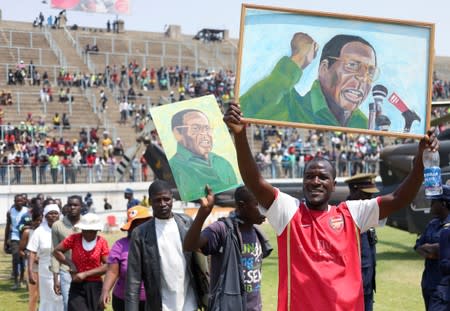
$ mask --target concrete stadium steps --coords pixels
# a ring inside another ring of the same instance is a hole
[[[228,41],[204,43],[193,39],[189,36],[182,36],[182,40],[175,40],[163,37],[157,41],[154,38],[146,40],[145,33],[141,33],[132,35],[128,32],[124,34],[97,34],[93,36],[77,31],[72,31],[72,36],[75,37],[82,49],[87,45],[97,44],[100,53],[91,53],[90,57],[97,67],[104,67],[106,63],[115,64],[128,63],[135,59],[140,65],[144,64],[148,67],[173,66],[177,64],[183,67],[188,66],[191,68],[198,66],[203,69],[230,69],[235,70],[237,58],[237,53],[236,44]],[[195,63],[195,56],[198,52],[199,57],[199,63]]]
[[[80,57],[70,41],[66,36],[64,30],[60,29],[52,29],[50,32],[53,39],[63,53],[67,63],[66,65],[69,66],[77,67],[79,72],[89,72],[88,68],[85,64],[82,58]]]
[[[23,60],[25,65],[29,65],[31,59],[35,65],[49,64],[58,64],[56,57],[53,51],[47,47],[48,48],[24,48],[16,47],[12,48],[6,47],[0,47],[0,62],[10,64],[16,64]]]
[[[16,47],[39,48],[44,48],[48,47],[48,43],[41,29],[21,29],[21,27],[17,27],[10,25],[6,22],[0,20],[0,46]]]
[[[81,91],[77,88],[71,88],[71,92],[74,97],[74,101],[72,104],[72,114],[70,114],[69,104],[63,104],[58,101],[58,89],[54,90],[53,99],[54,100],[47,105],[47,112],[45,115],[43,106],[39,100],[39,87],[35,86],[16,86],[9,89],[12,93],[13,97],[13,101],[16,101],[17,93],[20,98],[20,113],[18,110],[18,104],[16,103],[10,106],[1,106],[4,111],[4,124],[11,122],[12,125],[18,125],[21,121],[25,121],[28,112],[32,112],[34,121],[38,121],[39,116],[44,116],[48,126],[51,127],[53,115],[57,112],[62,116],[63,113],[67,113],[74,131],[69,137],[78,137],[78,133],[81,127],[96,127],[99,123],[99,119],[92,111],[92,109]]]

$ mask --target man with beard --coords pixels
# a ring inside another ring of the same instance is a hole
[[[328,204],[336,185],[336,167],[324,158],[316,157],[309,161],[305,168],[303,183],[304,200],[301,201],[275,188],[262,177],[251,152],[245,127],[241,119],[242,114],[238,104],[231,104],[224,118],[234,137],[239,167],[244,183],[255,196],[264,209],[264,213],[277,235],[279,262],[278,310],[364,310],[364,300],[358,239],[361,233],[366,231],[371,227],[377,226],[380,219],[384,219],[397,210],[409,205],[415,197],[422,183],[424,167],[422,161],[423,151],[427,149],[437,152],[439,144],[432,128],[421,140],[409,174],[395,191],[369,200],[349,200],[334,206]]]
[[[294,35],[291,41],[291,57],[286,56],[281,58],[275,66],[270,75],[253,85],[240,99],[244,114],[250,117],[269,120],[277,120],[306,123],[334,126],[341,126],[368,129],[368,118],[359,108],[368,95],[373,81],[377,79],[379,72],[374,48],[367,41],[360,37],[348,35],[336,35],[325,44],[321,55],[318,74],[318,80],[314,81],[309,92],[302,96],[296,91],[295,86],[301,79],[306,68],[316,57],[318,46],[316,42],[307,34],[299,32]]]
[[[208,184],[214,192],[224,191],[226,187],[237,183],[237,179],[233,168],[229,162],[224,158],[212,152],[213,145],[212,128],[209,123],[209,119],[203,112],[193,109],[187,109],[178,112],[172,117],[171,128],[177,142],[177,151],[169,161],[176,183],[179,189],[181,198],[186,201],[196,199],[204,194],[204,185]]]

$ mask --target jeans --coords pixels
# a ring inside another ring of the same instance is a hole
[[[68,303],[70,286],[72,279],[70,273],[66,271],[60,270],[60,280],[61,292],[63,299],[64,307],[64,311],[67,311],[68,309]]]

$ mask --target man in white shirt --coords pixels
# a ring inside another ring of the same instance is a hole
[[[192,221],[187,215],[172,213],[173,196],[170,184],[161,180],[156,180],[149,186],[149,196],[152,202],[153,218],[140,226],[133,231],[129,249],[126,294],[126,310],[137,311],[139,307],[140,284],[143,280],[147,298],[146,310],[181,311],[193,311],[199,308],[199,300],[193,275],[193,259],[192,252],[183,252],[182,245],[183,241]]]
[[[422,183],[423,177],[422,153],[427,147],[436,152],[439,144],[432,129],[421,139],[411,172],[395,192],[367,200],[345,201],[334,207],[328,204],[332,193],[335,189],[336,169],[327,159],[316,157],[306,164],[303,182],[304,200],[300,201],[276,189],[261,176],[249,146],[245,125],[241,119],[242,114],[239,105],[232,103],[223,118],[234,135],[239,168],[244,182],[264,208],[264,212],[269,222],[276,231],[278,244],[279,264],[278,310],[328,310],[343,311],[351,310],[360,311],[364,310],[364,302],[359,253],[359,234],[377,225],[378,221],[385,218],[395,211],[409,204],[414,198]]]

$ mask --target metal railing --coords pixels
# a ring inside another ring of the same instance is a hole
[[[151,62],[156,66],[167,66],[177,64],[182,67],[194,63],[195,71],[202,67],[217,70],[221,68],[235,70],[237,50],[233,45],[226,46],[222,44],[214,44],[208,45],[199,43],[177,42],[172,42],[149,40],[117,39],[113,37],[109,40],[111,48],[106,51],[102,51],[91,53],[84,53],[85,63],[93,68],[95,72],[102,72],[103,68],[98,69],[96,66],[105,66],[114,63],[113,59],[122,59],[121,63],[127,64],[131,61],[137,60],[142,66],[146,66]],[[95,36],[84,36],[77,33],[75,40],[77,43],[77,49],[84,49],[84,45],[81,41],[86,41],[90,44],[96,44],[106,39]],[[229,62],[225,61],[227,54],[232,58]],[[120,42],[121,50],[117,50],[117,42]],[[106,60],[95,60],[100,55]],[[135,48],[139,45],[140,49]]]
[[[149,175],[145,177],[140,163],[133,168],[130,168],[119,180],[115,176],[115,170],[116,166],[102,165],[97,165],[89,166],[85,164],[76,166],[71,166],[67,167],[60,165],[52,169],[49,164],[33,166],[29,165],[0,165],[0,185],[28,185],[57,184],[65,184],[86,183],[91,184],[95,183],[128,182],[140,182],[152,179],[151,169],[148,169]]]
[[[43,30],[44,35],[48,42],[51,48],[57,57],[62,67],[66,67],[67,65],[67,61],[64,55],[64,54],[57,44],[55,40],[53,38],[50,31],[46,28],[44,28],[44,32]]]
[[[41,83],[42,85],[43,81],[42,77],[44,72],[46,71],[49,77],[49,82],[52,82],[52,84],[57,85],[57,79],[59,75],[59,73],[62,67],[66,72],[74,72],[79,73],[80,71],[78,67],[74,66],[67,66],[63,67],[59,65],[54,65],[38,64],[34,63],[36,70],[38,70],[40,74],[41,78]],[[10,68],[13,72],[15,72],[17,65],[10,64],[6,63],[0,63],[0,67],[4,67],[5,69],[5,80],[7,83],[8,79],[8,72]],[[26,70],[28,70],[28,64],[24,64],[26,65]]]
[[[101,164],[89,166],[90,165],[82,164],[75,166],[67,166],[59,165],[52,169],[49,164],[33,166],[31,165],[0,165],[0,185],[27,185],[31,184],[35,185],[46,184],[65,184],[86,183],[90,184],[97,183],[124,182],[141,182],[153,179],[153,173],[148,167],[145,174],[140,163],[133,166],[129,166],[124,175],[119,180],[115,176],[116,165],[105,165]],[[280,163],[270,164],[264,167],[258,166],[263,176],[268,179],[293,178],[303,178],[304,166],[297,164],[291,167],[283,165],[280,161]],[[348,161],[346,164],[346,172],[338,171],[338,177],[348,177],[358,173],[374,173],[378,175],[379,161],[372,163],[358,163],[361,161]],[[335,163],[338,168],[339,164]]]
[[[14,43],[14,34],[27,34],[29,37],[28,45],[25,47],[33,48],[34,46],[33,42],[34,38],[41,37],[45,37],[42,33],[14,30],[4,30],[4,29],[0,31],[3,33],[3,38],[7,38],[6,43],[6,45],[1,45],[3,46],[12,48],[16,47]],[[23,44],[23,42],[20,43]]]
[[[15,93],[15,100],[14,105],[16,108],[18,114],[22,113],[21,112],[21,108],[22,98],[25,96],[32,96],[36,99],[32,101],[34,102],[38,102],[41,106],[40,110],[41,109],[44,114],[47,114],[47,106],[50,102],[50,99],[46,99],[42,98],[41,97],[40,93],[36,92],[22,92],[16,91],[18,92],[12,92],[11,94],[13,97]],[[68,106],[69,110],[69,114],[72,115],[72,107],[73,105],[72,96],[69,96],[67,101],[66,103]],[[58,94],[57,94],[52,95],[56,97],[58,96]],[[54,101],[58,101],[55,97]],[[72,95],[74,94],[69,94]]]
[[[303,178],[303,175],[305,167],[305,163],[301,163],[297,162],[293,163],[273,160],[269,163],[257,162],[258,167],[264,178],[272,179],[281,178]],[[336,166],[337,177],[349,177],[359,173],[368,173],[379,174],[379,166],[380,160],[371,161],[369,160],[358,160],[350,161],[352,160],[343,162],[332,161],[330,162]]]
[[[83,60],[85,64],[88,68],[90,72],[95,72],[95,67],[91,64],[93,63],[88,62],[84,55],[82,47],[79,45],[70,32],[66,26],[62,29],[64,29],[64,33],[65,35],[71,43],[73,48],[74,48],[78,56]]]
[[[79,129],[80,131],[84,128],[87,132],[87,140],[91,142],[91,138],[89,129],[93,128],[97,128],[97,125],[75,125],[71,124],[69,128],[66,128],[62,125],[55,127],[50,120],[47,125],[47,129],[45,132],[39,133],[39,129],[40,128],[36,127],[31,130],[27,129],[23,131],[27,131],[32,138],[34,138],[31,143],[35,143],[35,139],[39,137],[42,141],[47,137],[64,137],[64,135],[68,130]],[[3,142],[6,134],[11,128],[17,127],[20,132],[21,128],[19,124],[13,124],[9,125],[0,125],[0,137]],[[117,137],[117,128],[108,123],[110,126],[104,126],[100,128],[104,131],[108,131],[110,136],[114,142]],[[101,132],[98,132],[98,136],[101,137]],[[74,139],[71,136],[70,139]],[[63,117],[60,115],[61,119]]]
[[[52,53],[54,52],[50,49],[36,48],[20,47],[8,47],[6,48],[10,49],[10,55],[14,54],[14,57],[17,62],[17,64],[20,60],[27,59],[33,59],[34,65],[41,65],[42,63],[43,58],[42,56],[43,52],[48,52]],[[15,50],[13,54],[12,51],[11,50]],[[1,45],[0,48],[2,47]]]

